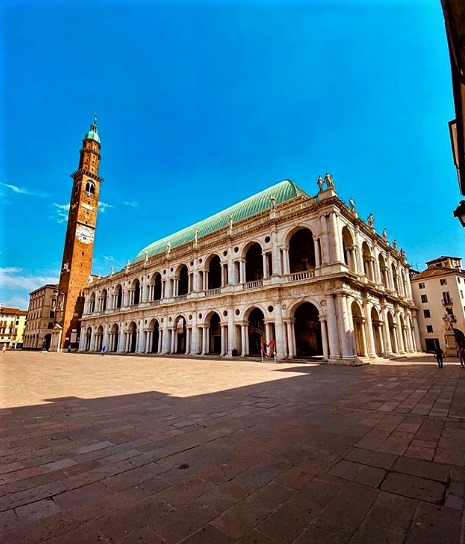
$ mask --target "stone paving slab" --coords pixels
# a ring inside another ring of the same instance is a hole
[[[133,543],[172,544],[296,544],[311,543],[462,544],[465,483],[465,374],[451,357],[440,372],[430,356],[418,356],[351,368],[297,362],[275,363],[229,359],[33,353],[19,351],[6,353],[0,362],[0,542],[11,544]]]

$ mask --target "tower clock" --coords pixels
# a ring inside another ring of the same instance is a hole
[[[79,321],[82,316],[84,301],[81,292],[88,283],[91,272],[94,242],[98,208],[101,178],[98,176],[100,159],[100,139],[97,126],[97,120],[95,116],[88,132],[84,136],[78,168],[71,176],[73,180],[67,226],[59,284],[59,290],[55,320],[54,334],[56,349],[72,349],[77,348],[80,334]]]

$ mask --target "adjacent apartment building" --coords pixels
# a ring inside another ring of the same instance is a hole
[[[58,294],[58,284],[47,284],[31,292],[30,297],[26,326],[24,333],[24,343],[23,347],[26,349],[47,349],[50,347],[51,335],[51,331],[53,327]]]
[[[8,348],[18,348],[22,347],[27,311],[18,309],[19,308],[5,307],[0,302],[0,347],[6,346]]]
[[[411,280],[413,296],[416,305],[419,309],[418,316],[419,328],[422,350],[431,351],[438,344],[444,349],[446,345],[445,337],[447,331],[454,330],[465,332],[465,272],[462,268],[462,259],[457,257],[441,256],[426,263],[427,269],[419,273],[414,274]]]

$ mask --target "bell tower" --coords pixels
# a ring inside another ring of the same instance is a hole
[[[58,298],[55,319],[52,344],[55,350],[77,348],[80,332],[80,326],[79,321],[82,316],[84,303],[82,291],[88,283],[91,272],[101,179],[98,174],[100,159],[100,138],[98,132],[96,115],[94,119],[83,139],[78,169],[71,175],[73,181],[67,226],[58,291]]]

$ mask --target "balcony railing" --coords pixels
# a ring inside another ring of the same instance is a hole
[[[442,304],[445,306],[453,305],[453,302],[451,298],[444,298],[446,299],[442,299]]]
[[[210,289],[206,291],[206,296],[212,296],[216,295],[221,294],[221,288],[217,288],[213,289]]]
[[[297,281],[309,279],[315,277],[315,272],[313,271],[304,271],[300,272],[294,273],[288,275],[287,277],[287,281]]]
[[[263,280],[257,280],[253,281],[245,283],[244,289],[251,289],[264,286],[263,285]]]

